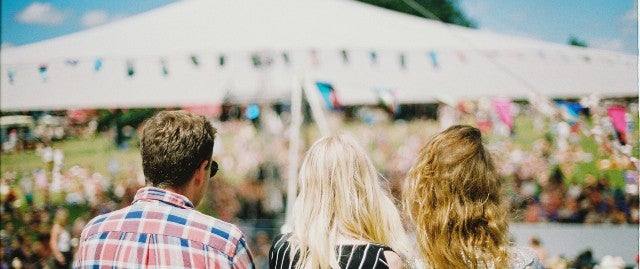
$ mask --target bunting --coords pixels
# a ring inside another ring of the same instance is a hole
[[[497,98],[493,100],[493,105],[495,110],[498,115],[498,116],[503,123],[508,126],[510,131],[514,130],[513,129],[513,123],[512,106],[512,102],[510,99],[506,98]]]
[[[251,56],[251,60],[254,67],[257,68],[261,67],[262,66],[262,62],[260,56],[257,54],[252,54]]]
[[[276,61],[281,61],[284,66],[290,66],[295,60],[289,52],[284,51],[279,53],[268,51],[250,53],[250,59],[255,69],[268,68]],[[480,51],[478,52],[488,58],[495,58],[503,56],[508,56],[520,60],[525,60],[525,55],[529,59],[536,57],[542,60],[550,60],[554,54],[552,51],[542,50],[535,50],[527,52],[510,50],[505,51],[496,49]],[[443,68],[443,61],[451,59],[456,59],[462,63],[467,63],[471,59],[467,53],[459,50],[450,51],[454,58],[442,57],[443,53],[435,50],[426,50],[427,58],[420,61],[428,61],[434,70]],[[587,64],[596,61],[604,61],[610,64],[631,64],[627,61],[617,61],[610,58],[602,59],[589,54],[571,55],[560,53],[556,53],[558,58],[565,61],[580,61]],[[341,49],[336,52],[344,65],[349,64],[358,57],[354,57],[355,53],[346,49]],[[402,70],[409,68],[408,63],[410,55],[405,52],[398,52],[395,64],[399,65],[399,69]],[[372,67],[379,64],[381,58],[379,52],[374,50],[359,51],[367,56]],[[313,67],[320,67],[322,60],[318,50],[312,49],[308,52],[310,65]],[[170,72],[166,58],[159,57],[158,63],[162,76],[168,76]],[[194,68],[202,66],[202,58],[195,54],[189,54],[185,56]],[[48,79],[50,63],[37,65],[42,80],[45,81]],[[127,76],[133,77],[137,71],[133,60],[129,59],[126,62]],[[217,54],[217,63],[220,68],[224,68],[229,60],[225,54]],[[65,65],[73,67],[79,66],[81,59],[71,58],[67,58],[62,61]],[[99,72],[103,66],[103,58],[96,58],[93,62],[93,68],[95,72]],[[12,85],[16,79],[13,72],[7,74]],[[576,110],[567,110],[567,113],[572,113]],[[572,109],[572,107],[568,107],[565,109]],[[51,66],[60,66],[52,64]]]
[[[580,103],[574,102],[557,101],[556,104],[560,106],[562,109],[562,115],[565,120],[569,121],[569,123],[573,125],[579,118],[579,114],[583,109],[582,105]]]
[[[316,82],[316,86],[317,86],[325,102],[326,107],[330,110],[338,110],[342,109],[342,106],[335,90],[331,84],[324,82]]]
[[[394,115],[398,113],[400,108],[397,99],[396,91],[394,89],[388,88],[377,88],[373,90],[375,91],[377,96],[378,96],[378,101],[381,106],[385,108],[386,111]]]
[[[377,65],[377,53],[375,51],[371,51],[370,54],[371,63],[375,65],[376,63]]]
[[[14,79],[15,73],[13,70],[8,70],[7,74],[8,78],[10,84],[13,84],[14,83]]]
[[[342,59],[344,64],[348,64],[349,62],[349,56],[347,50],[343,50],[341,51]]]
[[[220,55],[218,58],[218,62],[220,67],[223,67],[225,64],[225,55]]]
[[[95,72],[100,71],[100,70],[102,67],[102,59],[96,59],[94,62],[94,70]]]
[[[462,52],[461,51],[457,51],[456,54],[457,57],[460,62],[465,63],[467,59],[466,60],[466,55]]]
[[[48,78],[48,68],[47,64],[40,64],[38,69],[41,77],[43,81],[46,81]]]
[[[439,67],[437,56],[436,52],[434,51],[430,51],[429,53],[429,57],[430,57],[433,68],[436,69]]]
[[[78,65],[79,61],[78,59],[68,59],[64,62],[68,65],[74,67],[77,65]]]
[[[200,64],[198,57],[195,55],[191,55],[190,58],[192,63],[194,67],[198,67]]]
[[[289,66],[290,64],[290,60],[289,56],[287,52],[283,52],[282,55],[283,61],[285,64],[285,65]]]
[[[622,145],[626,145],[627,139],[626,141],[627,134],[626,130],[627,128],[626,117],[625,119],[626,109],[623,107],[617,106],[613,106],[608,108],[608,114],[611,121],[614,127],[617,136],[619,140]]]
[[[161,59],[160,63],[161,65],[161,69],[162,75],[166,77],[167,75],[168,77],[169,71],[167,66],[167,62],[166,59]]]
[[[129,77],[133,77],[135,75],[135,71],[134,62],[132,60],[128,60],[127,63],[127,74]]]

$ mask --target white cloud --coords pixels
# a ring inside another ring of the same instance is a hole
[[[30,24],[53,25],[58,25],[64,22],[69,16],[69,12],[57,9],[50,3],[34,2],[18,14],[16,17],[18,21],[23,23]]]
[[[638,8],[637,3],[636,1],[635,5],[624,14],[621,19],[626,22],[630,22],[637,23],[638,17]]]
[[[103,10],[94,10],[86,13],[82,16],[81,21],[81,25],[86,28],[106,23],[109,19],[109,15],[107,11]]]
[[[485,13],[488,9],[488,7],[485,2],[477,2],[463,1],[460,6],[469,17],[480,16],[480,15]]]
[[[621,30],[620,30],[622,35],[625,36],[637,36],[638,18],[638,14],[637,3],[635,4],[633,8],[624,13],[620,18],[619,16],[619,20],[622,25]]]
[[[509,14],[506,16],[512,24],[513,23],[523,23],[527,21],[528,17],[528,15],[527,10],[519,10]]]
[[[593,39],[589,44],[590,47],[596,48],[613,51],[623,51],[625,47],[624,41],[623,41],[619,39]]]

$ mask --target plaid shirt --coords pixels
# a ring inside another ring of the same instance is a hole
[[[75,268],[240,268],[255,268],[252,257],[248,249],[244,235],[236,226],[206,215],[195,210],[193,204],[184,196],[158,188],[146,187],[138,190],[131,206],[94,218],[85,227],[81,235]]]

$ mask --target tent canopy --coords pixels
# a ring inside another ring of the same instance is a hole
[[[580,48],[449,25],[348,0],[272,0],[193,0],[178,2],[129,18],[80,32],[33,44],[2,49],[0,58],[2,76],[0,106],[3,111],[33,109],[175,106],[218,103],[227,98],[240,102],[267,102],[287,98],[297,79],[332,83],[343,104],[365,104],[378,102],[379,89],[392,89],[400,103],[433,102],[438,95],[446,94],[456,98],[471,98],[501,96],[512,98],[525,98],[534,93],[549,97],[578,97],[595,93],[605,97],[637,96],[637,57],[594,49]]]

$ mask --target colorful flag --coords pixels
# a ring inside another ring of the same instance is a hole
[[[160,64],[161,62],[161,68],[163,76],[167,76],[169,73],[167,65],[167,63],[166,59],[161,59]]]
[[[127,63],[127,74],[129,77],[133,77],[135,75],[135,71],[134,62],[132,60],[128,60]]]
[[[513,127],[512,105],[512,101],[510,99],[506,98],[499,98],[493,100],[493,106],[501,121],[508,126],[511,131]]]
[[[437,57],[437,53],[434,51],[430,51],[429,54],[429,56],[431,60],[433,68],[438,68],[439,66]]]
[[[626,109],[623,107],[617,106],[613,106],[608,108],[608,114],[612,122],[617,135],[622,145],[626,145],[626,134],[627,124],[625,119]]]
[[[100,70],[102,66],[102,59],[96,59],[94,62],[94,71],[100,71]]]
[[[385,108],[388,112],[395,115],[395,114],[399,112],[399,105],[397,101],[397,97],[396,92],[394,89],[388,88],[377,88],[375,89],[374,90],[378,97],[379,104]]]
[[[324,82],[316,82],[316,84],[325,102],[326,107],[331,110],[340,110],[342,107],[336,92],[332,85],[328,83]]]
[[[459,61],[464,63],[465,61],[466,63],[466,56],[463,52],[459,51],[457,51],[456,54],[458,58]]]
[[[7,74],[9,81],[10,84],[13,84],[15,75],[15,72],[13,70],[9,70]]]
[[[341,53],[343,61],[344,64],[348,64],[349,63],[349,59],[348,52],[345,50],[341,50]]]
[[[197,56],[195,55],[191,55],[190,57],[192,64],[196,67],[200,65],[198,64],[200,64]]]
[[[256,55],[255,53],[251,55],[251,60],[254,67],[257,68],[261,67],[262,65],[261,57],[257,54]]]
[[[79,62],[79,60],[77,59],[68,59],[64,62],[68,65],[72,66],[76,66]]]
[[[39,72],[41,77],[43,81],[46,81],[48,77],[48,68],[47,64],[40,64],[39,67]]]
[[[579,119],[579,114],[583,109],[582,105],[580,103],[574,102],[557,101],[556,104],[560,106],[562,109],[562,116],[572,124],[577,120]]]

